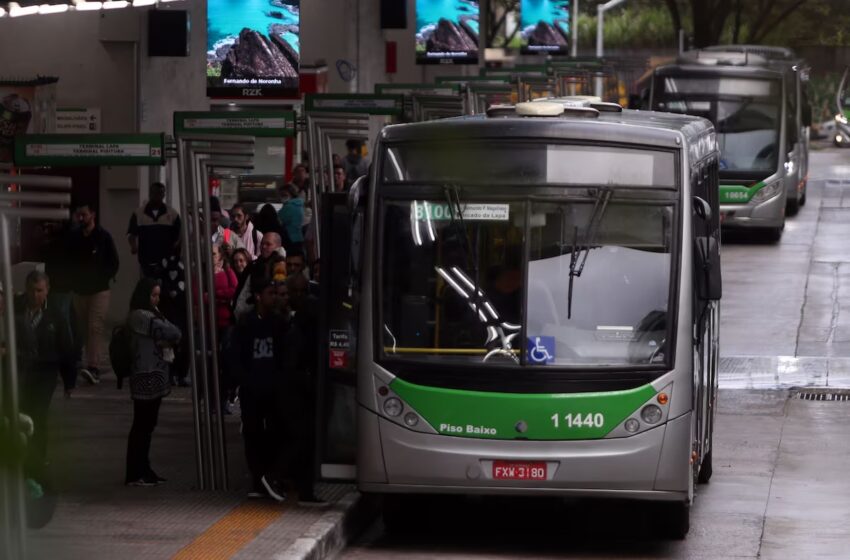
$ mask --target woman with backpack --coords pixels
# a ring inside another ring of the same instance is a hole
[[[131,298],[127,327],[130,334],[130,347],[132,358],[132,365],[130,369],[130,390],[134,405],[133,423],[128,439],[125,484],[132,486],[153,486],[166,480],[157,475],[150,466],[149,455],[152,434],[156,425],[162,398],[170,393],[169,369],[174,357],[174,347],[180,342],[181,330],[168,321],[159,310],[160,287],[157,281],[143,277],[138,283]]]

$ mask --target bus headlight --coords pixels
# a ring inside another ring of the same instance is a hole
[[[625,423],[624,426],[627,432],[634,433],[640,429],[640,425],[639,421],[633,418],[629,418]]]
[[[650,424],[654,424],[660,421],[663,415],[661,408],[655,405],[651,404],[644,407],[641,411],[641,418],[646,422]]]
[[[835,116],[835,120],[840,123],[845,125],[848,124],[848,120],[846,116],[842,114],[836,114]]]
[[[416,426],[418,424],[419,420],[418,416],[412,412],[408,412],[404,417],[404,421],[407,426],[412,427]]]
[[[384,413],[391,417],[396,417],[400,416],[403,410],[403,405],[399,398],[392,397],[383,402],[383,407]]]
[[[763,187],[755,193],[751,200],[752,203],[757,204],[765,201],[775,196],[781,192],[783,187],[783,182],[780,180],[770,183]]]

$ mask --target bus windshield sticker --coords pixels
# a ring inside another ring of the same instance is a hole
[[[510,204],[469,204],[461,203],[462,219],[466,221],[509,221]],[[423,201],[421,202],[416,201],[412,203],[417,221],[449,221],[453,218],[448,203]]]
[[[549,364],[554,363],[556,357],[555,344],[555,338],[551,336],[534,336],[528,337],[527,346],[528,359],[530,363],[539,365],[544,364]]]

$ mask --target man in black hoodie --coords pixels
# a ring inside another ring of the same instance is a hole
[[[83,367],[79,372],[91,383],[99,383],[99,366],[103,351],[105,323],[110,297],[110,285],[118,272],[119,260],[117,252],[112,236],[96,222],[96,214],[89,203],[81,203],[76,206],[74,217],[79,227],[70,237],[68,250],[75,264],[72,285],[74,293],[74,308],[79,324],[79,334],[85,341],[85,351]]]
[[[232,369],[239,377],[243,436],[247,463],[253,479],[249,497],[262,497],[268,495],[278,501],[284,501],[286,497],[282,476],[287,460],[283,441],[286,432],[285,417],[292,388],[291,375],[297,364],[296,350],[299,346],[296,333],[286,315],[279,313],[277,286],[265,275],[253,276],[251,288],[255,301],[254,308],[242,318],[236,328]]]

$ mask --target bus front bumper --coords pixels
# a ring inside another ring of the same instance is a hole
[[[781,228],[784,222],[786,202],[785,192],[781,192],[759,204],[720,204],[721,227],[730,229],[747,228]]]
[[[628,438],[569,441],[496,440],[465,438],[413,432],[361,409],[358,429],[361,435],[358,453],[358,485],[361,491],[379,493],[422,493],[516,495],[586,496],[675,501],[686,500],[692,471],[689,463],[691,450],[690,430],[691,412],[650,430]],[[502,480],[494,478],[494,461],[546,464],[546,480]],[[364,444],[364,435],[380,439],[380,446]]]

